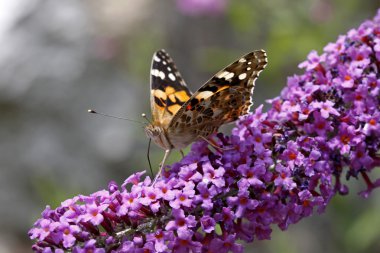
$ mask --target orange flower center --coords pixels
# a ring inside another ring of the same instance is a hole
[[[240,204],[244,205],[248,203],[248,199],[245,197],[241,197],[239,200]]]
[[[360,61],[364,59],[363,55],[359,54],[356,58],[356,60]]]
[[[293,152],[290,152],[290,154],[288,156],[290,160],[295,160],[297,158],[297,154]]]
[[[70,230],[67,228],[65,229],[64,229],[63,233],[66,235],[70,234]]]
[[[180,226],[184,226],[186,224],[184,219],[181,219],[176,223]]]
[[[342,135],[340,138],[342,142],[342,143],[347,144],[349,143],[350,139],[351,138],[347,135]]]
[[[324,129],[325,125],[325,123],[323,122],[318,122],[320,123],[316,124],[316,128],[320,129]]]
[[[159,233],[154,236],[158,239],[162,239],[163,237],[163,233],[159,232],[161,233]]]
[[[180,240],[180,245],[185,247],[189,244],[187,240]]]

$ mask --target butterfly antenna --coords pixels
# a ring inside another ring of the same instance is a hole
[[[147,158],[149,165],[152,176],[152,178],[154,178],[154,174],[153,172],[151,163],[150,158],[150,150],[151,142],[151,138],[149,138],[148,148],[147,153]]]
[[[145,113],[141,113],[143,114],[141,115],[149,124],[153,124],[152,123],[148,118]]]
[[[139,121],[126,118],[120,117],[115,116],[103,113],[90,109],[89,108],[88,112],[94,114],[96,114],[112,118],[124,120],[133,122],[146,125],[144,124],[146,123],[142,122]]]

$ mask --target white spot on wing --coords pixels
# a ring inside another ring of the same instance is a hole
[[[224,77],[226,80],[231,79],[233,76],[234,78],[234,73],[231,72],[225,76]]]
[[[224,71],[219,74],[217,74],[218,79],[219,78],[222,78],[229,74],[231,72],[225,71]]]
[[[199,93],[196,97],[198,100],[202,99],[206,99],[213,95],[214,93],[210,91],[203,91]]]
[[[159,62],[162,60],[156,55],[154,55],[154,61]]]
[[[224,78],[226,80],[231,79],[234,75],[234,73],[226,71],[225,71],[221,72],[222,73],[216,75],[216,77],[220,78]]]
[[[166,68],[168,69],[166,70],[171,71],[171,68],[169,67]]]
[[[159,76],[163,81],[165,78],[165,73],[161,71],[159,71]]]
[[[167,64],[166,61],[161,62],[165,65]]]
[[[251,69],[251,67],[249,67],[248,66],[247,71],[250,71]]]
[[[242,58],[238,61],[242,63],[246,62],[246,59],[245,58]]]
[[[252,64],[251,60],[250,62],[249,60],[248,65]]]
[[[176,78],[175,77],[171,72],[168,76],[172,81],[175,81]]]
[[[239,80],[242,80],[246,78],[247,76],[247,74],[245,73],[243,73],[238,76]]]
[[[160,71],[156,69],[151,69],[151,75],[154,76],[158,77],[159,75],[159,73]]]
[[[159,77],[163,80],[165,77],[165,73],[161,71],[160,71],[157,69],[152,69],[151,71],[151,75],[157,77]]]

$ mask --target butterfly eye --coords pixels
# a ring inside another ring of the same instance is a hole
[[[156,126],[148,125],[145,129],[146,134],[149,138],[153,138],[158,136],[161,135],[162,131],[162,129],[160,127]]]
[[[162,131],[162,128],[156,126],[155,128],[154,126],[153,132],[153,136],[157,136],[161,135]]]

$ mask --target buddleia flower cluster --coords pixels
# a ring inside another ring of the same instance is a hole
[[[257,240],[270,239],[272,228],[276,226],[283,230],[314,213],[322,213],[335,194],[346,194],[350,191],[344,182],[353,178],[363,180],[367,186],[360,194],[366,198],[376,188],[380,186],[380,179],[371,178],[371,171],[380,164],[379,154],[380,134],[380,10],[373,20],[364,22],[358,29],[353,29],[325,47],[322,54],[312,51],[304,62],[299,65],[304,70],[303,74],[290,77],[280,96],[269,101],[272,107],[265,113],[260,105],[255,112],[240,119],[230,136],[219,134],[212,138],[223,149],[215,149],[203,141],[194,143],[190,153],[179,162],[169,166],[155,184],[142,172],[132,175],[120,186],[111,181],[107,190],[101,190],[88,196],[80,195],[65,201],[55,209],[47,207],[29,232],[30,238],[35,240],[33,247],[34,252],[216,252],[243,252],[243,246],[237,241],[250,242]]]

